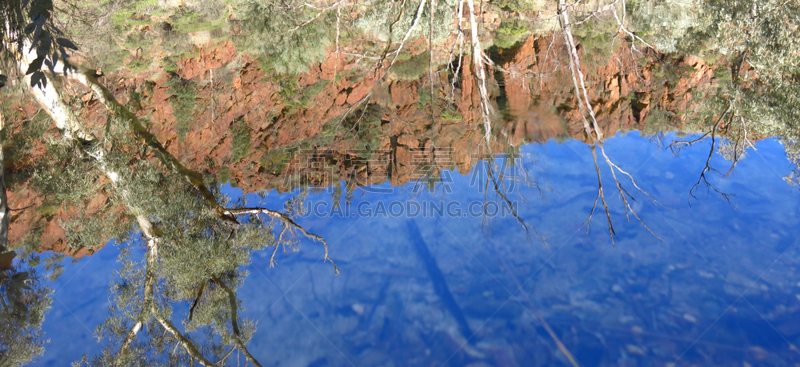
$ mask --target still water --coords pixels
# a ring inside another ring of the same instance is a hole
[[[705,166],[710,138],[675,155],[653,138],[631,131],[605,140],[605,152],[615,164],[630,174],[647,196],[616,172],[640,221],[631,214],[628,221],[610,169],[601,161],[600,172],[616,239],[612,242],[602,204],[598,203],[588,231],[586,223],[598,193],[598,176],[589,146],[577,140],[524,145],[501,181],[507,184],[499,192],[485,185],[487,171],[478,164],[469,172],[445,171],[436,186],[413,182],[393,188],[389,183],[358,188],[333,211],[336,190],[318,188],[302,199],[319,212],[297,217],[298,224],[328,240],[330,255],[341,271],[337,277],[330,262],[324,262],[322,245],[304,238],[297,246],[276,254],[277,267],[270,268],[271,247],[254,254],[236,294],[241,303],[240,320],[252,320],[256,328],[247,349],[264,365],[297,366],[424,366],[665,365],[790,365],[800,361],[795,345],[800,337],[800,288],[797,220],[800,192],[782,179],[793,169],[776,138],[757,141],[728,177],[709,175],[709,182],[729,199],[702,184],[689,195]],[[108,316],[108,283],[120,265],[115,259],[121,245],[116,244],[73,264],[67,261],[65,273],[51,284],[54,302],[42,327],[50,341],[36,366],[60,365],[99,353],[106,341],[97,342],[92,332]],[[277,209],[300,192],[258,196],[227,186],[222,189],[231,199]],[[502,210],[487,216],[473,210],[490,201],[502,206],[506,198],[515,205],[519,219]],[[409,216],[408,202],[452,208]],[[191,301],[173,304],[172,322],[179,324],[190,311]],[[725,173],[730,162],[715,154],[709,163]],[[132,257],[145,257],[146,248],[134,238]],[[234,354],[226,363],[244,365],[245,357]],[[679,139],[670,133],[661,140]],[[384,202],[386,213],[376,209]]]
[[[0,221],[0,366],[457,366],[800,366],[800,292],[797,213],[800,178],[800,44],[797,37],[800,9],[790,1],[595,1],[449,0],[445,1],[169,0],[2,1],[0,16],[5,23],[3,76]],[[69,56],[77,69],[60,68]]]

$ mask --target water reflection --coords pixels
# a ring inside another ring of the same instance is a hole
[[[543,365],[568,362],[535,313],[539,314],[570,353],[583,364],[646,364],[655,359],[666,362],[731,364],[735,360],[756,363],[771,358],[795,359],[788,343],[766,323],[791,319],[795,282],[784,271],[794,267],[792,244],[798,233],[770,222],[792,223],[796,204],[783,201],[795,197],[771,168],[744,161],[729,185],[740,188],[758,179],[764,191],[736,190],[739,211],[732,209],[725,201],[711,197],[689,208],[687,190],[696,179],[697,163],[705,161],[705,149],[690,150],[678,160],[635,135],[608,140],[609,154],[618,154],[622,165],[637,167],[643,188],[650,190],[674,210],[643,202],[641,212],[664,241],[660,242],[639,225],[627,226],[621,209],[611,214],[621,225],[619,242],[612,248],[608,235],[594,230],[587,238],[581,226],[597,192],[592,159],[585,145],[572,143],[525,148],[537,151],[549,182],[546,204],[533,202],[523,210],[523,218],[534,221],[548,239],[549,247],[529,244],[513,217],[496,220],[487,240],[479,218],[325,218],[313,220],[325,229],[345,278],[336,281],[313,253],[305,251],[287,256],[276,269],[267,271],[268,257],[254,257],[252,285],[266,281],[272,291],[246,302],[245,309],[271,331],[252,341],[287,363],[304,365],[323,360],[332,365],[384,363],[421,364],[431,362],[461,365],[482,361],[491,364]],[[451,199],[466,203],[484,195],[469,185],[469,175],[456,175]],[[469,326],[477,335],[470,340],[452,309],[439,287],[447,287]],[[443,278],[427,270],[430,265],[415,247],[426,244]],[[774,140],[756,145],[765,157],[782,152]],[[357,195],[353,202],[396,199],[374,194]],[[297,349],[281,350],[287,337],[298,342]],[[420,228],[418,237],[408,228],[410,219]],[[423,195],[417,200],[438,199],[436,193]],[[327,200],[327,196],[319,193],[313,200]]]
[[[707,155],[707,146],[688,147],[679,158],[634,133],[606,140],[607,152],[635,174],[642,188],[658,198],[665,206],[646,201],[634,205],[663,243],[641,226],[626,222],[621,199],[614,195],[611,216],[619,230],[615,248],[606,231],[587,231],[583,224],[596,196],[597,179],[590,148],[579,142],[523,146],[519,156],[541,186],[518,185],[508,198],[527,199],[519,208],[519,217],[537,226],[548,246],[529,240],[513,215],[485,217],[437,215],[393,218],[390,213],[343,211],[341,216],[327,205],[329,215],[299,215],[297,222],[325,237],[342,274],[337,277],[312,240],[300,241],[290,253],[277,252],[277,267],[272,267],[272,248],[256,251],[224,278],[230,294],[212,278],[193,285],[189,294],[180,297],[172,283],[181,273],[164,273],[159,304],[172,310],[172,323],[184,326],[198,349],[212,362],[233,351],[228,363],[244,348],[231,349],[234,311],[248,351],[263,364],[321,365],[426,364],[467,365],[471,363],[534,365],[569,364],[568,354],[582,365],[648,364],[654,361],[707,364],[782,363],[795,360],[793,321],[796,317],[796,232],[791,224],[796,220],[798,195],[781,178],[791,167],[776,139],[755,143],[759,157],[780,165],[765,165],[753,158],[741,161],[735,174],[720,183],[722,189],[735,194],[731,205],[723,198],[711,195],[690,203],[688,194]],[[396,201],[459,202],[462,209],[487,199],[486,186],[471,176],[481,169],[465,174],[450,172],[451,181],[415,191],[413,182],[386,193],[360,188],[348,193],[331,188],[305,194],[302,199],[306,207],[338,197],[343,207]],[[144,360],[178,362],[188,354],[173,352],[182,347],[156,324],[136,339]],[[142,287],[147,255],[139,239],[121,247],[123,263],[113,289]],[[297,198],[296,193],[257,195],[223,187],[233,202],[274,208]],[[207,260],[189,262],[184,275],[197,280],[196,269]],[[115,352],[132,324],[128,321],[111,344]],[[190,331],[203,320],[209,321],[206,332]],[[90,305],[71,308],[74,313],[95,312]],[[48,334],[66,334],[51,323]],[[136,305],[144,299],[112,304]],[[231,294],[240,308],[231,308]],[[723,164],[721,156],[711,160]]]
[[[4,2],[5,33],[20,36],[0,46],[10,52],[11,79],[12,92],[9,125],[1,124],[3,143],[0,207],[0,297],[5,314],[0,365],[23,364],[45,351],[38,364],[119,365],[511,365],[788,364],[798,360],[795,227],[796,202],[797,164],[797,11],[778,1],[725,4],[710,0],[681,4],[530,4],[518,1],[372,2],[319,2],[249,0],[237,2],[107,2],[99,6],[112,15],[95,15],[95,4],[79,1],[65,11],[48,2]],[[67,31],[83,49],[74,68],[61,67],[75,42],[58,36],[65,16]],[[61,264],[64,255],[36,254],[49,251],[84,259],[76,264]],[[48,308],[54,320],[42,322]]]
[[[45,266],[39,267],[40,257],[34,254],[24,254],[20,256],[0,245],[0,299],[2,326],[0,333],[0,356],[5,364],[13,366],[26,363],[35,357],[43,353],[47,339],[45,332],[42,328],[45,316],[52,303],[52,289],[49,285],[48,279],[42,274]],[[53,270],[53,264],[47,264],[47,270]],[[57,270],[51,273],[57,274]]]

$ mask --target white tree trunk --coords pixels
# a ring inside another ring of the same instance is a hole
[[[6,192],[6,188],[4,178],[4,156],[2,150],[3,144],[2,137],[2,133],[4,125],[2,111],[0,111],[0,253],[7,247],[8,241],[9,218],[10,214]]]

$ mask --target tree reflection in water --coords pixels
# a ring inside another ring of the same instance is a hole
[[[502,19],[490,29],[491,17],[471,0],[374,3],[246,0],[237,4],[225,21],[245,36],[236,39],[282,87],[273,97],[288,100],[276,113],[286,120],[302,115],[311,98],[297,88],[295,75],[333,60],[333,77],[308,85],[324,89],[329,82],[343,113],[312,129],[321,136],[312,149],[341,152],[354,147],[366,149],[358,158],[373,159],[377,146],[389,147],[389,164],[377,168],[397,185],[407,182],[409,147],[416,146],[431,158],[432,173],[422,179],[435,187],[435,178],[445,167],[433,159],[443,143],[458,143],[461,168],[476,169],[473,157],[486,157],[485,199],[505,202],[528,238],[546,242],[545,236],[512,205],[499,152],[517,152],[523,136],[546,140],[564,132],[588,144],[597,178],[597,192],[585,223],[588,235],[595,214],[602,208],[612,243],[618,240],[612,200],[600,172],[609,171],[627,221],[632,217],[656,238],[662,240],[637,210],[636,195],[660,203],[637,183],[634,171],[621,167],[607,154],[604,143],[620,126],[611,116],[623,109],[627,125],[646,129],[646,114],[666,116],[666,126],[705,134],[669,145],[677,150],[711,139],[710,151],[697,181],[688,191],[691,198],[704,186],[730,200],[709,178],[713,173],[727,178],[758,137],[780,136],[796,160],[798,85],[797,9],[787,9],[781,1],[743,1],[730,6],[718,1],[702,1],[698,27],[684,27],[680,42],[649,33],[644,21],[630,19],[644,5],[613,2],[595,7],[562,1],[536,9],[518,1],[497,1],[487,4],[522,16],[510,23]],[[37,85],[27,91],[51,118],[62,139],[52,139],[51,150],[58,164],[36,168],[30,185],[63,204],[87,208],[83,215],[63,223],[67,243],[76,248],[90,248],[113,238],[125,240],[120,257],[121,266],[111,285],[112,304],[109,317],[97,331],[108,343],[101,354],[82,361],[92,365],[225,364],[241,353],[250,364],[260,365],[247,346],[255,334],[255,323],[240,316],[241,304],[237,296],[252,255],[273,246],[269,263],[274,266],[276,253],[304,237],[324,246],[323,260],[330,261],[327,240],[304,229],[288,211],[246,206],[244,202],[227,202],[213,173],[193,169],[176,157],[171,138],[161,140],[145,117],[137,114],[133,96],[125,103],[102,83],[103,71],[63,65],[71,41],[48,35],[4,41],[3,50],[13,53],[10,64],[24,85]],[[24,255],[0,277],[6,329],[2,333],[2,356],[16,365],[42,352],[41,325],[51,294],[35,268],[36,255]],[[469,341],[474,334],[414,221],[407,230],[437,294],[457,322],[462,338]],[[676,84],[653,70],[669,63],[696,68],[679,76],[702,80],[710,67],[707,52],[724,60],[713,71],[720,81],[698,88],[694,105],[674,104]],[[240,115],[233,164],[255,149],[267,150],[266,157],[283,147],[259,145]],[[570,364],[578,362],[523,290],[523,303]],[[179,90],[193,96],[172,109],[180,124],[192,120],[197,101],[190,86]],[[540,30],[519,27],[538,11],[550,14],[531,23],[559,28],[546,43],[546,35],[532,34],[529,43],[522,35]],[[0,178],[0,245],[4,245],[10,215],[3,182]],[[104,121],[89,124],[84,108],[75,108],[77,99],[94,102]],[[348,166],[344,159],[334,162],[346,178],[361,178],[363,165]],[[710,160],[716,151],[733,162],[726,173],[713,168]],[[511,62],[512,49],[533,48],[533,60]],[[404,127],[400,116],[424,116],[422,127]],[[668,45],[696,59],[659,53],[658,45]],[[544,90],[547,85],[570,84],[572,89],[562,95]],[[602,47],[615,58],[606,65],[593,59]],[[536,178],[525,174],[519,183],[531,186],[543,197]],[[519,83],[526,97],[515,101],[508,85]],[[51,17],[37,18],[39,32],[51,30]],[[357,186],[378,182],[345,179],[350,194]],[[596,69],[617,67],[607,82]],[[642,84],[620,97],[628,79]],[[545,114],[555,115],[547,128],[528,125],[541,123]],[[106,200],[91,211],[88,207],[94,194]],[[505,273],[522,289],[509,264],[502,263]],[[211,120],[216,120],[220,108],[212,97]],[[311,169],[296,173],[313,185]],[[25,28],[6,17],[5,22],[17,32]],[[343,70],[339,62],[346,57],[356,61]],[[315,182],[323,186],[336,182],[333,176]],[[390,299],[383,284],[378,299]],[[177,127],[180,142],[189,128]],[[400,332],[388,321],[385,333]],[[211,89],[215,86],[213,69],[209,69]],[[279,144],[309,144],[286,139]],[[173,311],[188,306],[185,316]],[[360,78],[373,84],[357,85]],[[357,96],[356,88],[369,91]],[[538,94],[528,90],[538,84]]]

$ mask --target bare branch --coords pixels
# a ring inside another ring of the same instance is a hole
[[[612,7],[614,16],[619,26],[619,31],[623,31],[628,34],[632,39],[632,46],[635,51],[635,47],[633,44],[636,40],[638,40],[651,49],[655,50],[655,47],[654,47],[645,41],[640,37],[636,35],[626,28],[624,25],[626,14],[626,8],[625,10],[626,5],[625,0],[622,0],[622,19],[620,19],[617,12],[616,7]]]
[[[126,337],[117,355],[122,355],[127,349],[135,338],[137,334],[141,328],[143,324],[140,320],[139,322],[136,322],[126,335]]]
[[[156,317],[156,320],[161,324],[164,329],[174,336],[192,358],[196,359],[202,366],[209,367],[213,367],[216,365],[208,360],[197,348],[191,340],[186,337],[167,319]],[[153,308],[153,314],[156,315],[156,310]]]
[[[621,0],[614,0],[613,2],[602,6],[583,19],[579,21],[574,22],[573,25],[578,25],[588,21],[593,18],[599,14],[615,8],[616,4]]]
[[[511,201],[504,192],[505,184],[502,177],[498,178],[494,173],[492,166],[493,157],[490,154],[487,164],[487,174],[491,181],[495,192],[508,206],[512,215],[515,219],[525,231],[529,241],[531,237],[530,232],[533,231],[541,242],[546,245],[547,243],[543,235],[531,224],[520,217]],[[499,179],[500,184],[497,183]]]
[[[340,273],[335,262],[329,257],[328,250],[328,244],[322,237],[312,233],[307,232],[303,227],[299,225],[287,215],[281,212],[264,208],[239,208],[235,209],[224,209],[223,213],[228,215],[253,214],[264,214],[282,221],[287,226],[300,231],[305,236],[310,239],[320,242],[324,245],[324,261],[330,261],[334,266],[336,276]]]
[[[461,65],[462,67],[464,37],[462,25],[463,19],[464,0],[460,0],[459,2],[457,15],[458,31],[456,39],[454,42],[449,54],[449,64],[452,64],[453,56],[456,46],[458,46],[459,53],[458,58],[458,62],[456,68],[453,72],[453,77],[451,83],[451,90],[448,98],[451,103],[453,103],[455,99],[455,85],[460,75]]]
[[[10,219],[10,210],[7,197],[4,173],[4,158],[2,148],[3,148],[2,133],[4,122],[4,118],[0,109],[0,251],[5,251],[8,243],[8,234]]]
[[[284,234],[287,232],[290,227],[288,226],[284,226],[279,235],[278,241],[275,244],[275,248],[272,253],[270,259],[270,264],[269,262],[270,267],[274,267],[277,263],[275,261],[275,256],[277,252],[279,247],[284,244],[283,239]]]
[[[570,67],[577,100],[579,106],[584,120],[584,127],[586,132],[593,141],[603,141],[603,133],[598,124],[591,104],[588,95],[587,89],[585,85],[585,78],[581,70],[580,59],[577,52],[577,48],[572,34],[570,21],[567,9],[564,0],[560,0],[559,4],[560,20],[566,47],[570,58]],[[591,119],[591,129],[585,116],[587,109]],[[595,135],[591,135],[593,130]]]
[[[238,324],[238,314],[237,309],[238,307],[235,294],[224,282],[215,276],[212,279],[217,285],[225,291],[228,296],[229,300],[231,316],[231,323],[235,342],[237,346],[245,355],[248,361],[254,365],[254,366],[261,367],[260,363],[252,355],[246,347],[241,338],[240,330]]]
[[[484,65],[484,53],[479,38],[478,29],[475,17],[475,9],[473,0],[467,0],[470,16],[470,20],[473,60],[473,65],[475,70],[475,74],[478,79],[478,85],[481,102],[481,113],[484,129],[484,135],[483,139],[486,145],[488,154],[492,153],[491,144],[492,128],[491,126],[490,115],[492,111],[486,84],[486,73]]]
[[[388,75],[389,71],[395,63],[405,43],[413,30],[417,25],[423,13],[426,0],[421,0],[413,21],[411,26],[407,31],[398,47],[394,52],[395,54],[387,69],[385,74],[382,80],[385,80]]]
[[[200,287],[197,293],[197,295],[190,309],[188,320],[192,322],[194,311],[200,300],[203,294],[206,282],[205,281],[200,284]]]
[[[732,108],[732,101],[727,110],[723,113],[712,127],[710,134],[711,138],[711,146],[705,162],[703,170],[701,172],[697,182],[692,187],[689,192],[691,197],[697,200],[699,200],[695,194],[695,191],[700,184],[705,183],[706,187],[711,189],[722,196],[727,201],[729,205],[732,205],[730,198],[732,195],[721,191],[708,181],[707,174],[709,172],[719,172],[711,166],[710,162],[716,147],[716,133],[719,126],[723,120],[730,112]]]
[[[336,8],[338,9],[339,4],[344,0],[340,0],[327,7],[323,8],[319,8],[311,4],[307,3],[303,4],[303,6],[315,9],[319,9],[319,12],[313,17],[307,20],[286,32],[287,35],[292,33],[309,24],[319,18],[322,14],[331,9]]]
[[[620,168],[609,159],[604,150],[602,143],[599,143],[600,150],[607,163],[611,168],[611,173],[623,201],[625,212],[629,222],[630,222],[628,215],[630,213],[643,225],[645,229],[661,242],[665,241],[649,228],[643,220],[639,216],[630,204],[628,198],[635,201],[632,195],[625,189],[623,187],[617,178],[615,170],[619,170],[623,174],[627,175],[633,184],[639,191],[658,204],[660,203],[638,186],[632,176]]]
[[[608,224],[608,230],[612,241],[612,245],[614,245],[616,235],[610,215],[610,212],[606,200],[604,193],[600,169],[597,160],[596,149],[596,145],[592,145],[591,150],[598,180],[598,192],[592,211],[586,221],[587,227],[587,232],[591,223],[591,219],[595,209],[597,201],[597,197],[600,198],[607,218]]]

